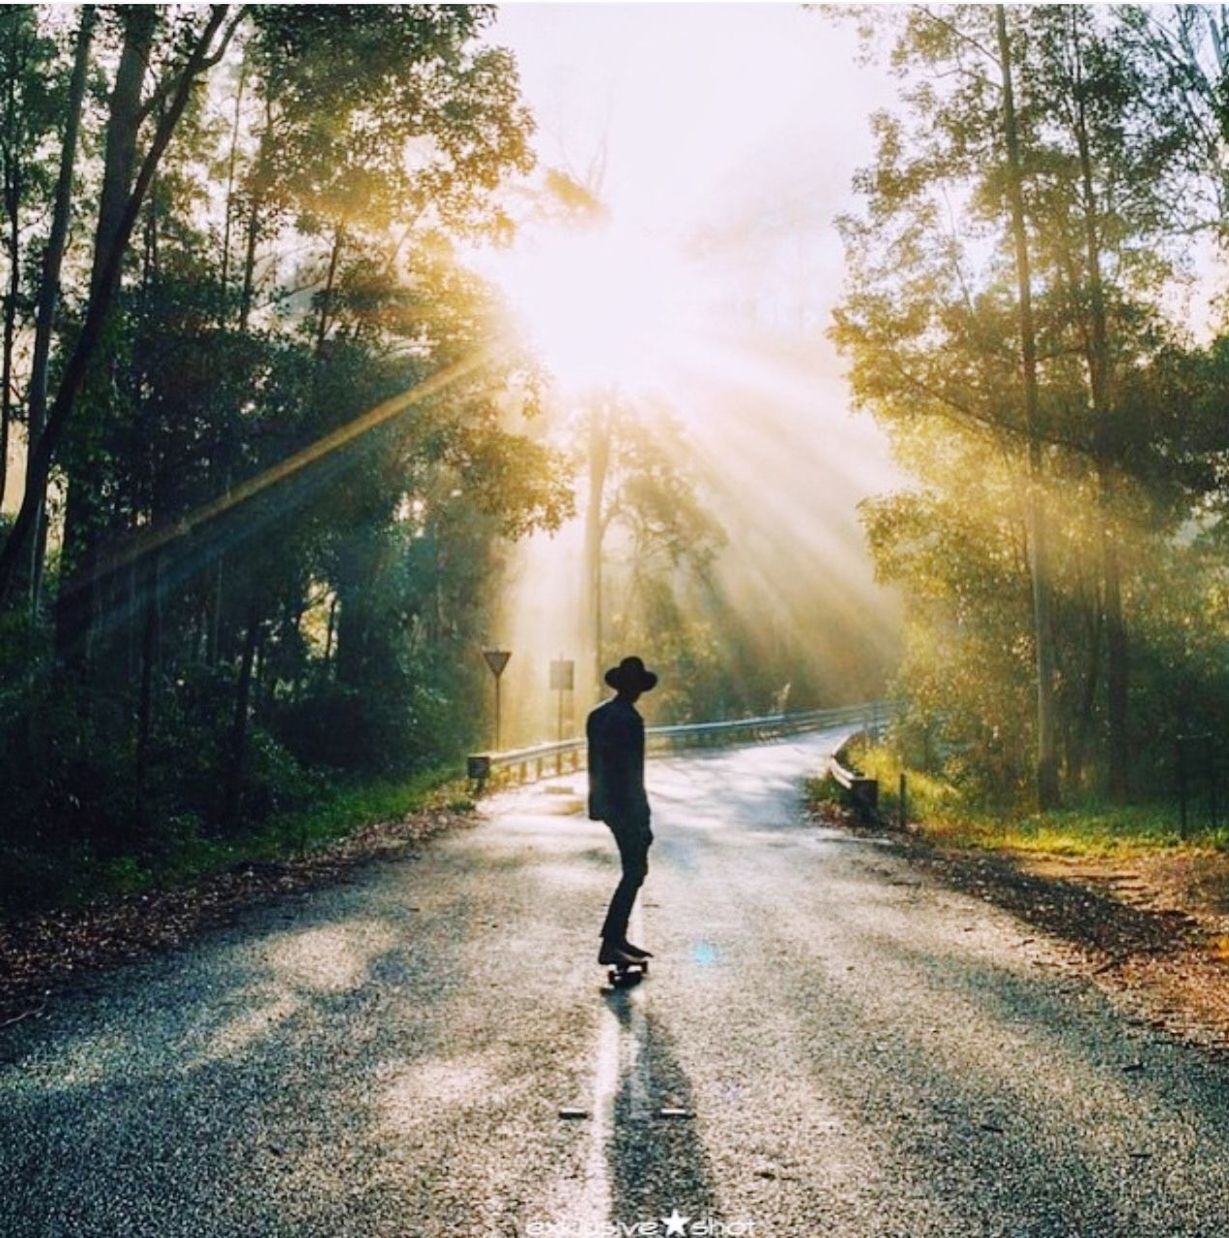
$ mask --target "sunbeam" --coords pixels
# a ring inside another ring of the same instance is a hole
[[[228,490],[217,498],[202,504],[170,524],[134,535],[99,561],[82,580],[99,579],[188,536],[281,483],[297,476],[410,409],[446,391],[463,378],[473,374],[489,363],[507,346],[506,342],[489,345],[438,371],[409,389],[383,401],[371,409]]]

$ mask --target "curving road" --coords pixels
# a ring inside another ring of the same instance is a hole
[[[7,1235],[268,1235],[441,1236],[725,1233],[788,1236],[1173,1235],[1229,1235],[1229,1068],[1128,1021],[1091,985],[1063,973],[1058,952],[1005,914],[923,878],[885,844],[817,830],[798,813],[799,777],[820,765],[832,734],[650,764],[657,842],[636,931],[657,956],[652,977],[636,990],[602,998],[594,935],[616,871],[604,827],[564,813],[575,802],[542,786],[491,800],[486,823],[432,844],[417,861],[371,868],[353,882],[256,912],[185,951],[96,980],[38,1025],[0,1033],[0,1233]]]

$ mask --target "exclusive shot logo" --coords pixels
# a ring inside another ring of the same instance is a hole
[[[581,1223],[562,1221],[531,1221],[524,1230],[528,1238],[673,1238],[750,1238],[757,1233],[754,1220],[722,1220],[707,1216],[693,1217],[682,1213],[674,1206],[669,1215],[632,1221],[611,1220]]]

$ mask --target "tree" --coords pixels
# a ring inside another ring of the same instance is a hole
[[[1040,490],[1044,478],[1039,420],[1036,342],[1032,308],[1032,280],[1029,244],[1024,211],[1024,188],[1013,78],[1013,60],[1004,6],[996,5],[995,24],[1002,89],[1002,130],[1006,156],[1005,180],[1015,264],[1025,427],[1028,445],[1029,484],[1028,491],[1028,526],[1032,560],[1031,564],[1034,638],[1037,674],[1037,801],[1042,810],[1056,806],[1059,799],[1057,737],[1054,706],[1055,666],[1051,620],[1051,587],[1047,521]]]
[[[96,16],[94,6],[82,6],[60,136],[60,158],[54,194],[51,225],[39,275],[36,316],[28,392],[27,440],[32,450],[42,435],[46,415],[51,347],[60,297],[60,277],[68,239],[80,122]],[[46,540],[46,480],[35,488],[29,540],[28,590],[32,614],[38,615]]]
[[[0,338],[0,496],[5,489],[11,431],[17,407],[18,377],[15,362],[17,331],[25,315],[24,236],[30,225],[26,210],[42,201],[47,188],[47,169],[43,147],[55,119],[56,67],[55,45],[40,28],[37,12],[32,6],[17,5],[0,12],[0,205],[3,221],[2,243],[7,273]]]
[[[123,47],[111,100],[107,131],[107,167],[104,171],[104,201],[100,206],[89,295],[78,338],[64,365],[62,377],[44,427],[28,458],[25,493],[18,515],[0,551],[0,606],[11,601],[24,548],[34,533],[53,459],[103,334],[118,285],[128,242],[149,185],[200,76],[223,55],[236,24],[226,22],[227,6],[214,5],[200,28],[187,35],[187,51],[142,104],[140,96],[157,13],[135,9],[125,10]],[[141,124],[157,103],[158,118],[138,167],[136,160],[136,143]],[[89,597],[88,571],[81,574],[77,587]],[[71,638],[72,618],[63,625]]]
[[[1005,451],[1022,458],[1031,583],[1032,638],[1036,667],[1036,797],[1044,808],[1058,801],[1051,590],[1046,520],[1043,503],[1044,449],[1040,423],[1030,244],[1024,213],[1024,172],[1011,43],[1003,10],[912,8],[894,53],[898,63],[918,66],[921,80],[905,94],[917,123],[907,139],[899,123],[880,115],[878,164],[860,180],[871,204],[867,221],[843,221],[854,289],[837,313],[833,336],[854,359],[854,392],[890,423],[928,414],[989,435]],[[969,244],[996,241],[1008,250],[1010,266],[987,264],[985,292],[973,289]],[[953,216],[953,200],[969,204],[959,224]],[[1013,317],[1017,344],[1009,346],[1005,330]],[[1004,279],[1009,273],[1014,287],[1009,299]],[[945,90],[936,81],[945,76],[953,83]]]
[[[1028,11],[913,8],[903,24],[895,56],[914,75],[903,93],[915,128],[881,117],[879,161],[864,179],[869,215],[845,224],[853,271],[852,292],[838,315],[835,336],[853,357],[855,390],[899,436],[916,434],[920,416],[933,416],[982,443],[1021,481],[999,499],[1019,508],[1030,558],[1037,709],[1038,801],[1054,803],[1060,742],[1065,733],[1068,775],[1077,782],[1103,698],[1110,792],[1125,796],[1130,753],[1129,629],[1122,547],[1148,525],[1156,537],[1173,527],[1175,495],[1185,487],[1174,360],[1185,346],[1160,306],[1181,271],[1172,240],[1189,216],[1175,210],[1184,173],[1186,122],[1157,65],[1130,33],[1130,19],[1091,10],[1044,7]],[[1044,517],[1043,505],[1061,513],[1063,528]],[[877,525],[880,554],[893,523]]]
[[[42,368],[51,396],[35,486],[39,510],[49,476],[67,480],[69,515],[59,556],[53,526],[46,594],[56,593],[61,665],[41,653],[46,628],[37,612],[3,649],[3,779],[13,795],[0,846],[150,856],[198,832],[239,831],[318,790],[324,777],[404,771],[451,758],[471,739],[482,682],[465,668],[486,616],[492,570],[508,540],[558,525],[572,510],[566,467],[560,454],[506,427],[507,383],[524,359],[491,349],[495,316],[489,290],[459,267],[456,238],[503,228],[502,182],[529,164],[528,130],[511,57],[475,39],[492,14],[488,8],[380,7],[230,11],[206,38],[213,12],[103,11],[55,65],[56,81],[82,79],[55,113],[64,134],[78,116],[84,138],[64,145],[50,242],[39,265],[31,261],[36,228],[23,233],[23,271],[41,267]],[[74,240],[73,219],[96,186],[100,211],[80,261],[63,260]],[[86,102],[94,42],[108,93],[96,106]]]

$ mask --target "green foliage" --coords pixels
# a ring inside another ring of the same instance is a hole
[[[898,820],[900,807],[899,790],[901,773],[906,774],[906,810],[909,821],[920,823],[925,830],[956,829],[979,814],[989,816],[988,806],[957,779],[934,775],[903,761],[900,755],[903,746],[899,741],[895,745],[858,742],[852,745],[849,758],[862,775],[879,780],[879,809],[887,820]]]
[[[453,812],[468,812],[473,806],[451,766],[394,779],[318,785],[310,800],[300,808],[278,814],[258,827],[221,839],[203,829],[198,819],[185,815],[162,817],[154,846],[139,855],[128,853],[106,859],[85,842],[52,847],[43,842],[0,841],[0,919],[55,907],[69,906],[101,897],[131,894],[188,883],[248,861],[276,861],[316,850],[368,826],[399,820],[424,809],[443,808]]]
[[[458,757],[473,738],[483,683],[471,653],[487,622],[489,570],[504,540],[558,526],[573,510],[567,460],[505,424],[501,400],[517,357],[486,360],[367,432],[330,449],[358,418],[488,347],[496,319],[489,291],[453,259],[457,239],[506,229],[499,191],[508,176],[529,169],[531,125],[510,54],[477,39],[495,14],[490,5],[235,8],[236,38],[184,112],[143,201],[101,342],[56,455],[57,486],[44,605],[31,621],[26,600],[4,615],[0,643],[0,781],[7,797],[0,846],[39,901],[90,888],[136,889],[153,874],[198,871],[293,819],[307,836],[328,833],[308,819],[334,785],[382,779],[396,786]],[[20,7],[0,19],[0,58],[30,39],[19,119],[33,137],[5,148],[30,175],[31,221],[44,215],[55,168],[46,131],[59,123],[71,50],[51,40],[48,14]],[[107,176],[105,119],[133,16],[101,13],[78,174],[78,221]],[[137,67],[149,112],[123,133],[140,159],[201,26],[201,13],[160,11],[148,19],[149,55]],[[51,376],[53,387],[97,291],[85,260],[66,270]],[[21,234],[23,279],[37,287],[40,223]],[[336,818],[363,818],[362,792]]]
[[[266,834],[264,844],[272,854],[283,853],[292,845],[299,850],[316,848],[367,826],[387,821],[396,821],[425,808],[443,808],[455,812],[472,811],[473,804],[464,785],[456,780],[455,768],[449,767],[422,770],[413,775],[394,779],[365,781],[358,785],[336,787],[307,808],[274,820]]]
[[[888,744],[855,744],[849,757],[861,774],[879,780],[879,810],[887,820],[896,821],[899,810],[899,782],[902,771],[906,776],[908,821],[911,828],[930,841],[946,846],[1090,858],[1126,857],[1161,850],[1224,848],[1229,845],[1229,829],[1208,827],[1203,816],[1193,812],[1189,837],[1181,837],[1179,802],[1169,798],[1153,798],[1129,805],[1114,805],[1094,797],[1081,797],[1061,810],[1029,813],[1009,804],[988,802],[958,779],[933,775],[901,758],[902,738],[898,732]],[[806,789],[809,803],[842,803],[843,789],[830,777],[810,780]]]
[[[1039,747],[1039,645],[1052,648],[1054,722],[1066,793],[1154,796],[1173,787],[1173,742],[1183,730],[1220,726],[1226,712],[1222,562],[1203,542],[1219,524],[1223,480],[1212,463],[1225,452],[1223,341],[1197,349],[1172,309],[1184,290],[1191,230],[1204,226],[1200,169],[1190,159],[1205,60],[1178,79],[1174,67],[1200,54],[1202,18],[1080,7],[914,6],[873,23],[892,32],[902,108],[876,118],[877,157],[858,179],[866,209],[841,222],[849,261],[848,291],[834,318],[833,338],[848,358],[855,399],[884,425],[915,487],[866,502],[863,517],[879,578],[900,588],[906,607],[906,647],[897,688],[911,708],[903,742],[926,749],[917,759],[977,805],[1019,805],[1030,797],[1033,762]],[[1014,233],[1009,207],[1012,178],[997,23],[1002,12],[1012,71],[1025,231]],[[1029,260],[1038,408],[1034,421],[1027,414],[1020,274],[1021,246]],[[1048,612],[1042,625],[1033,586],[1047,590]]]
[[[736,684],[729,665],[729,645],[737,636],[737,626],[731,613],[713,613],[719,605],[707,583],[711,566],[728,537],[689,462],[695,449],[668,408],[653,404],[647,410],[614,400],[604,413],[594,408],[582,430],[599,438],[589,449],[600,452],[606,468],[599,519],[602,528],[603,666],[617,662],[628,650],[649,650],[662,684],[642,705],[654,723],[667,724],[735,716],[749,712],[751,694]]]

